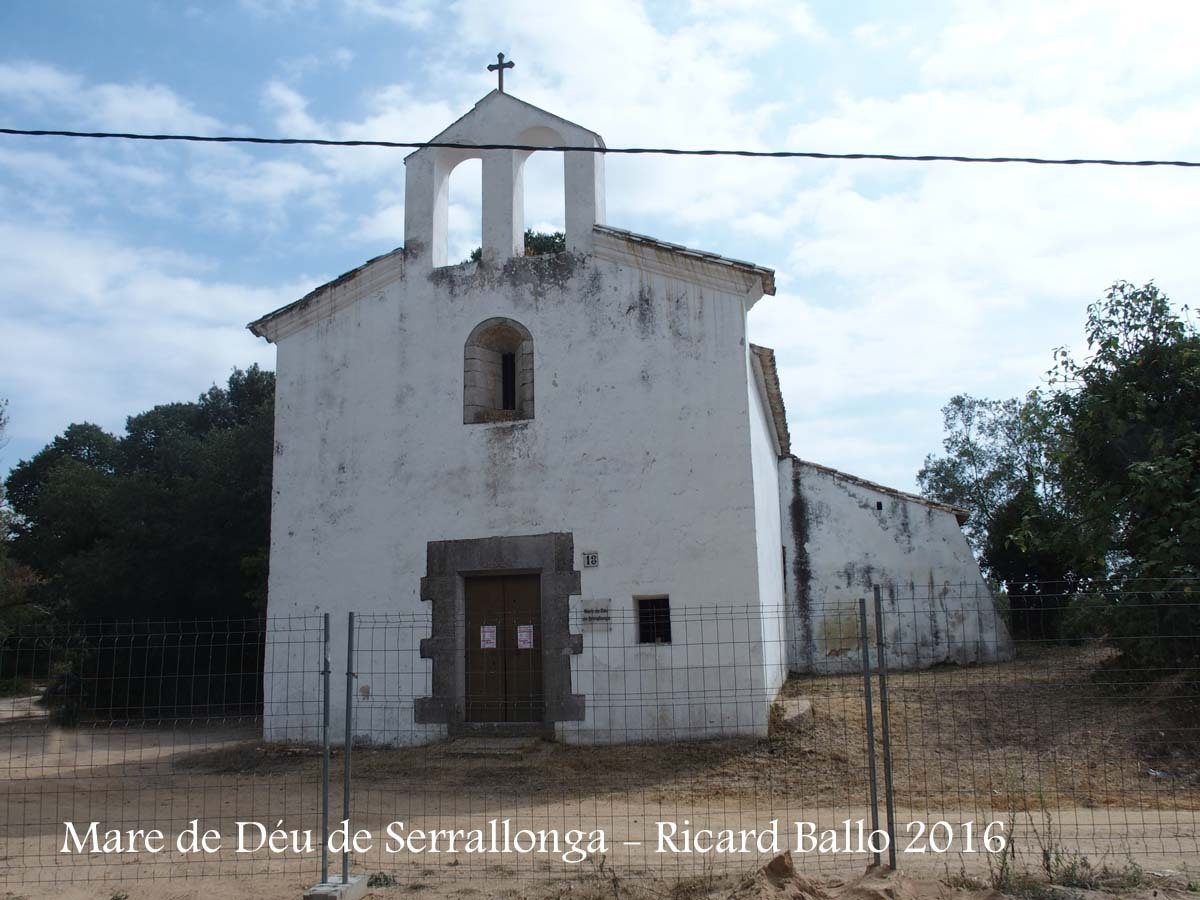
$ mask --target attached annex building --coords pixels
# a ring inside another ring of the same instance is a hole
[[[887,585],[888,601],[925,603],[901,645],[925,649],[907,664],[996,659],[1009,645],[958,525],[958,511],[794,458],[771,350],[747,343],[747,315],[759,299],[776,291],[772,270],[606,226],[603,154],[563,152],[566,252],[525,258],[521,171],[529,152],[425,147],[406,158],[405,243],[248,326],[278,347],[269,616],[332,612],[335,672],[344,671],[345,612],[412,614],[424,627],[399,629],[393,651],[404,663],[355,664],[389,676],[389,684],[358,685],[358,730],[381,742],[422,742],[469,731],[537,731],[567,740],[614,741],[765,732],[770,705],[789,670],[844,670],[858,663],[845,612],[876,583]],[[495,90],[433,140],[440,143],[604,147],[600,135]],[[482,158],[482,260],[447,266],[447,186],[451,169],[467,158]],[[299,690],[288,671],[286,648],[275,648],[265,679],[266,701],[275,708]],[[295,737],[308,724],[273,715],[266,737]],[[986,596],[986,611],[958,604],[960,581]]]

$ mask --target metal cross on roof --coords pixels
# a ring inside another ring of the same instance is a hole
[[[498,71],[498,90],[504,93],[504,70],[513,68],[516,64],[512,61],[505,61],[505,53],[497,53],[497,63],[487,65],[488,71]]]

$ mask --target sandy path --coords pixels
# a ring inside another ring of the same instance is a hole
[[[41,694],[28,696],[0,698],[0,723],[9,722],[24,719],[40,719],[48,716],[48,709],[38,704]]]
[[[447,792],[434,788],[401,790],[389,783],[362,786],[354,793],[352,827],[371,831],[373,848],[352,858],[355,872],[386,872],[402,884],[444,889],[595,875],[597,854],[577,866],[562,862],[569,829],[602,829],[606,837],[605,867],[623,878],[676,880],[726,872],[743,873],[775,855],[769,843],[761,854],[751,841],[746,853],[714,854],[657,852],[660,821],[691,829],[769,829],[772,818],[779,822],[779,849],[800,850],[792,822],[812,822],[817,830],[840,829],[844,819],[870,818],[865,807],[808,806],[799,798],[755,796],[653,801],[644,793],[532,799],[503,789]],[[298,885],[316,880],[320,858],[315,854],[235,853],[238,820],[258,820],[270,827],[281,818],[286,829],[319,829],[319,783],[305,770],[255,777],[202,774],[146,774],[141,780],[98,775],[84,780],[53,777],[1,784],[0,875],[9,891],[48,897],[66,883],[109,881],[141,891],[169,877],[163,889],[189,886],[176,878],[235,876],[261,886]],[[1109,809],[1059,809],[1020,818],[1004,827],[1034,867],[1046,842],[1118,864],[1131,855],[1146,869],[1179,869],[1185,861],[1200,862],[1200,845],[1191,816],[1175,810]],[[169,849],[160,854],[88,855],[60,853],[67,817],[82,831],[93,818],[105,828],[158,828],[172,838],[194,819],[222,834],[223,849],[211,855],[184,855]],[[414,830],[488,829],[489,819],[509,820],[512,828],[559,832],[560,853],[486,853],[447,852],[444,835],[437,850],[388,852],[385,830],[390,822],[402,821],[406,837]],[[901,853],[904,871],[936,874],[986,869],[984,854],[967,852],[963,823],[974,819],[977,848],[982,827],[971,810],[949,810],[937,815],[954,828],[955,837],[947,853]],[[796,853],[796,868],[807,874],[826,876],[862,871],[869,858],[839,839],[835,853]],[[906,822],[927,820],[924,811],[902,808],[897,811],[902,846],[928,846]],[[676,834],[676,845],[684,851],[683,836]],[[335,817],[341,800],[334,797]]]

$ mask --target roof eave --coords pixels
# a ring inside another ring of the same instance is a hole
[[[761,375],[760,391],[770,413],[770,423],[776,438],[779,458],[784,459],[791,455],[790,446],[790,433],[787,423],[785,406],[779,381],[775,355],[773,349],[749,343],[749,348],[757,365],[756,372],[756,379]]]
[[[252,333],[273,343],[279,339],[300,329],[307,323],[308,315],[315,307],[328,307],[330,311],[354,301],[362,294],[366,274],[370,270],[379,268],[380,264],[390,260],[403,270],[404,248],[399,247],[387,253],[379,255],[317,287],[300,298],[249,323],[246,327]],[[341,302],[335,301],[334,295],[339,295]]]
[[[723,278],[728,281],[732,272],[749,277],[759,284],[760,292],[754,296],[774,295],[776,291],[774,270],[745,261],[739,260],[665,241],[650,236],[611,226],[598,224],[593,226],[593,231],[597,234],[610,239],[624,242],[627,246],[648,249],[660,253],[674,256],[682,261],[702,266],[719,280]]]
[[[482,97],[468,110],[426,142],[430,144],[445,143],[458,143],[451,140],[455,129],[473,116],[480,107],[498,97],[503,98],[503,102],[514,102],[571,129],[575,129],[590,136],[593,140],[594,147],[603,150],[605,146],[603,139],[599,134],[583,126],[541,108],[512,94],[493,89]],[[428,148],[420,147],[403,157],[405,162]],[[463,144],[463,149],[471,149],[471,144]]]
[[[959,526],[964,525],[969,518],[969,513],[966,509],[886,486],[837,469],[807,460],[792,454],[792,458],[799,463],[837,478],[859,485],[868,489],[954,515]]]

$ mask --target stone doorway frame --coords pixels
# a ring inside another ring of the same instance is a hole
[[[542,534],[427,542],[427,573],[421,580],[421,601],[432,603],[431,636],[420,641],[420,657],[432,661],[432,695],[414,699],[414,721],[419,724],[446,724],[450,734],[552,734],[555,721],[583,721],[585,712],[585,696],[572,693],[570,656],[582,652],[583,636],[569,633],[569,597],[581,594],[581,574],[574,567],[573,533],[548,533]],[[544,719],[534,723],[469,723],[465,721],[466,648],[465,621],[465,577],[503,574],[539,574],[540,586]]]

